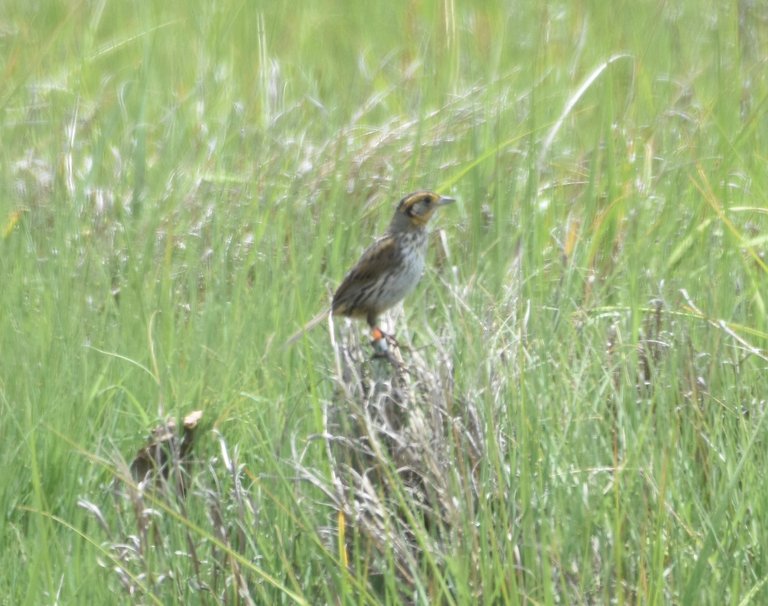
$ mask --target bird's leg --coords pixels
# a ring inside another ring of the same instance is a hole
[[[367,321],[371,330],[371,345],[373,346],[376,356],[386,356],[388,353],[388,343],[391,337],[381,330],[378,325],[378,319],[377,314],[369,313],[367,317]]]
[[[371,344],[377,356],[385,356],[388,351],[388,336],[377,326],[371,326]]]
[[[368,321],[371,331],[371,344],[374,350],[373,358],[385,358],[395,366],[399,368],[402,366],[402,360],[399,353],[399,344],[393,335],[385,333],[378,325],[377,318],[369,314]]]
[[[399,372],[407,372],[407,368],[404,363],[401,355],[398,342],[393,335],[386,334],[379,327],[372,327],[372,339],[371,344],[375,350],[372,359],[384,359],[391,363]]]

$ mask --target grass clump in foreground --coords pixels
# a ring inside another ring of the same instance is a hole
[[[279,4],[119,3],[27,5],[9,2],[0,15],[2,138],[0,153],[0,413],[3,427],[0,538],[0,594],[10,603],[654,603],[765,603],[767,592],[765,447],[765,232],[765,14],[749,1],[705,7],[696,2],[536,5],[394,2],[382,7],[325,1],[302,8]],[[427,274],[395,323],[406,371],[370,360],[354,325],[309,334],[291,350],[279,349],[283,340],[326,304],[327,295],[403,194],[424,186],[459,199],[440,219]],[[191,453],[170,446],[163,456],[185,475],[147,483],[130,466],[150,430],[202,409]]]

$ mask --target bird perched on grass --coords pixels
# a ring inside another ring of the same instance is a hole
[[[400,201],[386,232],[364,251],[357,263],[348,273],[334,294],[330,310],[331,314],[365,319],[370,327],[374,345],[381,343],[386,351],[385,335],[378,326],[378,316],[395,305],[414,289],[423,274],[428,242],[427,225],[437,208],[453,202],[452,198],[441,196],[433,192],[424,190],[409,194]],[[324,311],[309,322],[298,332],[289,338],[286,344],[293,343],[306,331],[320,323],[329,312]]]

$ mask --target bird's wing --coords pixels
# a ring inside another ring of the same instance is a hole
[[[352,293],[356,293],[361,288],[376,281],[382,275],[390,272],[401,263],[400,251],[395,238],[388,234],[378,239],[364,251],[357,263],[347,274],[335,293],[332,306],[334,312],[344,312],[344,306],[349,303],[348,299]]]
[[[382,273],[387,273],[397,266],[400,261],[399,251],[396,240],[388,234],[381,237],[371,244],[363,253],[355,266],[348,273],[336,291],[334,295],[331,311],[344,314],[346,306],[352,302],[359,291],[377,280]],[[330,311],[326,309],[313,318],[299,330],[288,338],[283,346],[287,346],[298,340],[303,334],[316,326],[328,315]]]

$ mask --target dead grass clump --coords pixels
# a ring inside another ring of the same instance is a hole
[[[193,448],[200,440],[200,410],[183,418],[183,429],[178,432],[175,420],[169,420],[152,430],[150,438],[129,464],[118,455],[110,471],[114,478],[111,493],[112,499],[97,496],[77,502],[97,521],[104,539],[100,541],[99,564],[114,574],[107,580],[133,599],[147,599],[149,603],[187,603],[191,599],[204,603],[232,603],[251,604],[261,603],[263,591],[259,584],[263,574],[253,563],[255,556],[250,531],[258,524],[259,508],[244,482],[244,468],[237,460],[237,451],[231,451],[223,437],[219,436],[219,455],[205,461],[193,454]]]
[[[366,577],[373,587],[388,574],[394,572],[399,580],[400,598],[407,603],[427,586],[430,599],[446,599],[451,592],[446,582],[444,565],[447,556],[471,553],[480,542],[474,535],[483,531],[477,522],[477,512],[486,494],[504,494],[504,487],[491,487],[486,477],[482,486],[479,477],[487,443],[485,434],[489,425],[473,401],[460,399],[454,392],[453,354],[434,346],[424,351],[391,347],[389,359],[371,357],[371,348],[359,341],[357,327],[342,329],[340,339],[335,343],[336,367],[333,398],[325,404],[323,439],[331,466],[330,479],[297,454],[296,465],[301,476],[316,485],[328,496],[337,512],[334,526],[324,532],[342,554],[342,559],[354,575]],[[477,581],[476,590],[481,591],[480,573],[466,572]]]

